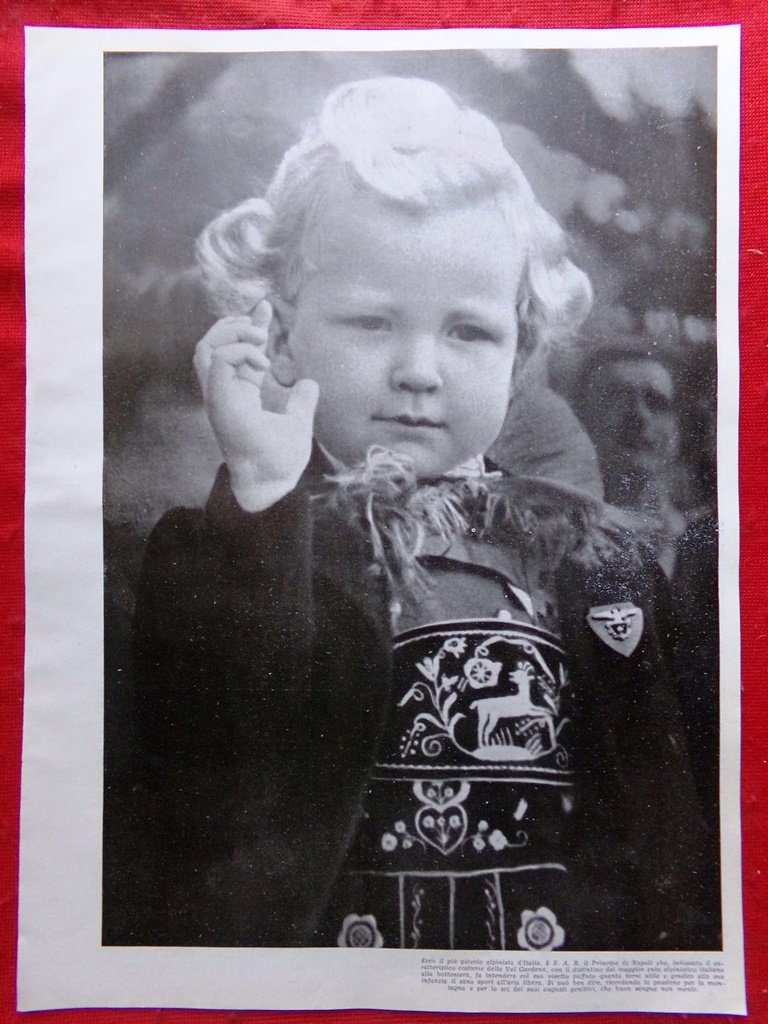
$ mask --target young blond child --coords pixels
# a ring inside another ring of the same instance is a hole
[[[595,501],[553,481],[507,478],[483,458],[501,431],[513,389],[525,386],[524,369],[579,327],[591,304],[591,284],[569,259],[565,235],[542,207],[490,121],[427,81],[385,78],[343,85],[328,97],[318,118],[284,158],[266,194],[215,219],[200,238],[198,254],[208,288],[224,315],[199,344],[194,362],[224,462],[205,511],[176,510],[165,516],[150,539],[138,595],[134,648],[143,769],[135,787],[142,849],[140,913],[128,941],[204,945],[312,945],[549,949],[680,948],[711,943],[698,911],[696,847],[699,823],[667,665],[670,623],[663,581]]]

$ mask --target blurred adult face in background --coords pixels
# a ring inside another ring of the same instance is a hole
[[[588,381],[587,410],[587,425],[596,448],[607,487],[611,489],[611,481],[623,475],[645,478],[657,477],[676,460],[679,454],[680,440],[675,407],[675,386],[670,372],[659,360],[631,355],[610,358],[595,367]]]

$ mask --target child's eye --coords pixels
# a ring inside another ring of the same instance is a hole
[[[476,324],[468,323],[460,323],[453,326],[449,332],[450,336],[456,338],[461,341],[467,342],[496,341],[496,335],[491,331]]]
[[[390,321],[385,317],[362,315],[345,318],[344,323],[359,330],[369,332],[376,332],[387,331],[390,327]]]

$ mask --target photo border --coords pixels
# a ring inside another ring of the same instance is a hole
[[[27,643],[20,889],[19,1008],[127,1005],[240,1007],[277,1006],[261,979],[293,977],[290,1008],[361,1006],[420,1009],[512,1011],[510,1005],[478,1005],[478,995],[428,992],[429,1005],[412,999],[404,957],[414,960],[420,952],[387,950],[230,950],[105,948],[100,946],[100,890],[101,758],[103,711],[101,496],[102,441],[101,262],[102,201],[101,56],[105,50],[235,52],[247,49],[328,49],[329,34],[316,31],[211,34],[134,30],[33,29],[27,31],[27,324],[28,328]],[[727,1008],[718,1009],[711,990],[698,1002],[674,1005],[669,993],[657,993],[633,1010],[744,1013],[738,831],[739,665],[737,457],[738,339],[738,28],[663,30],[663,45],[656,30],[608,30],[611,39],[591,31],[459,30],[385,33],[387,49],[527,47],[596,46],[718,45],[718,330],[735,348],[719,346],[718,469],[721,529],[720,564],[722,699],[721,756],[728,769],[723,790],[724,955],[728,962]],[[525,1010],[622,1010],[626,1001],[567,996],[567,1008],[561,998],[532,1000]],[[373,33],[343,32],[344,49],[378,49]],[[370,993],[370,956],[374,955],[382,992],[399,992],[397,1004]],[[78,606],[65,624],[55,614],[55,606],[71,605],[72,580],[78,580]],[[343,956],[349,995],[342,1001],[334,996]],[[716,954],[643,954],[682,958]],[[51,682],[64,678],[68,686],[53,689]],[[322,984],[329,974],[335,977],[333,989]],[[78,735],[82,759],[70,741]],[[231,996],[246,979],[243,995]],[[72,807],[74,791],[82,802]]]

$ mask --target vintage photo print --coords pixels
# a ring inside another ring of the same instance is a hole
[[[742,973],[738,879],[738,718],[735,449],[737,164],[723,157],[738,103],[738,34],[728,30],[634,33],[283,33],[204,36],[192,33],[35,33],[30,67],[32,131],[32,257],[55,147],[43,142],[55,51],[86,56],[82,83],[70,69],[61,82],[89,96],[88,211],[100,219],[79,246],[88,298],[75,313],[87,333],[78,385],[89,391],[83,429],[70,425],[62,444],[86,456],[88,486],[57,528],[83,556],[81,586],[88,609],[86,716],[98,741],[78,766],[89,824],[80,840],[60,846],[66,861],[84,853],[78,897],[42,913],[39,769],[33,756],[51,728],[63,748],[67,730],[34,712],[56,677],[33,628],[27,663],[41,676],[25,721],[27,920],[39,939],[24,963],[28,1009],[62,1004],[88,989],[96,1005],[144,1005],[512,1009],[498,976],[535,955],[545,970],[524,1009],[738,1009]],[[41,982],[45,924],[59,930],[82,896],[97,982]],[[55,496],[49,452],[30,451],[33,570]],[[47,264],[31,266],[32,344],[45,332]],[[39,593],[30,596],[59,631],[71,615],[61,586]],[[583,954],[604,965],[600,1002]],[[51,393],[59,415],[74,415],[70,395]],[[284,979],[298,971],[305,979],[289,996]],[[337,990],[318,983],[332,962]],[[138,982],[145,965],[166,977]]]

